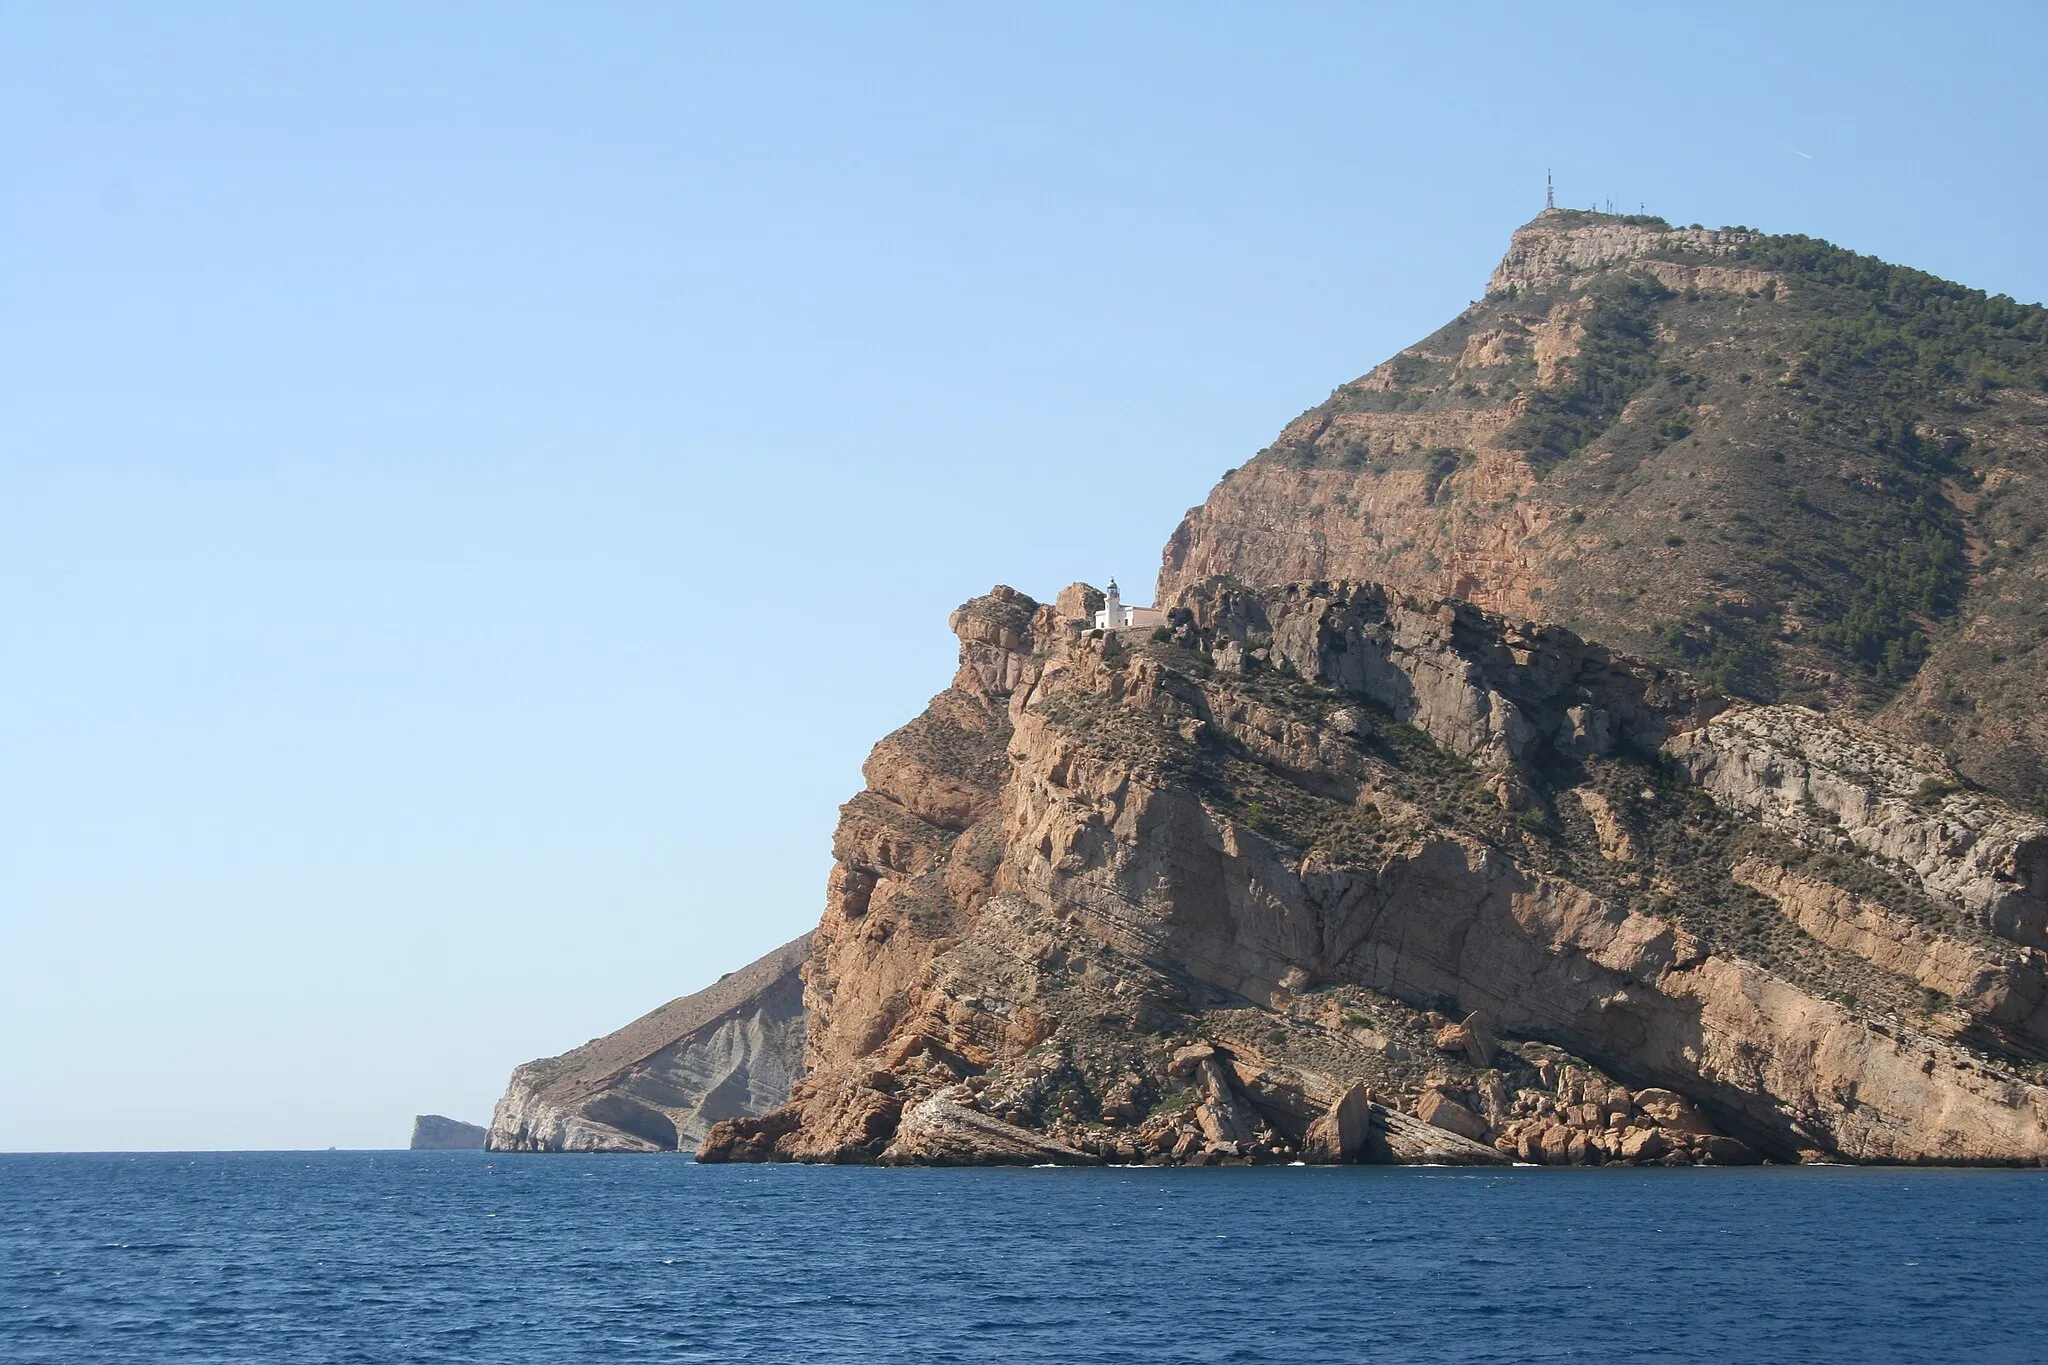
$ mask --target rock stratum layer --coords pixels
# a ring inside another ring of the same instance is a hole
[[[1091,631],[1094,590],[1078,584],[1049,607],[1003,587],[955,612],[962,667],[924,715],[876,747],[864,791],[843,809],[828,903],[808,972],[808,1072],[780,1110],[714,1126],[699,1159],[912,1163],[1149,1161],[1728,1162],[1779,1159],[2031,1163],[2048,1156],[2041,990],[2039,825],[1991,795],[1923,794],[1925,758],[1798,708],[1757,708],[1556,627],[1513,623],[1460,602],[1348,582],[1257,588],[1211,579],[1185,587],[1158,633]]]
[[[526,1063],[516,1068],[490,1125],[487,1146],[494,1151],[653,1152],[694,1149],[716,1121],[771,1111],[788,1099],[794,1079],[802,1072],[805,1023],[801,972],[810,952],[808,933],[697,993],[671,1001],[621,1029],[560,1056]]]

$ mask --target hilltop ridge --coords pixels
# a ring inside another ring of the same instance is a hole
[[[1213,574],[1262,585],[1349,577],[1466,599],[1507,615],[1554,621],[1640,656],[1687,668],[1750,700],[1800,702],[1869,719],[1895,737],[1946,753],[1963,779],[2048,810],[2048,638],[2048,313],[1804,238],[1557,210],[1516,230],[1482,300],[1301,416],[1182,520],[1162,554],[1160,601]]]

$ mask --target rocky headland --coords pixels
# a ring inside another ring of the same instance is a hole
[[[1805,239],[1551,211],[1516,234],[1481,303],[1301,417],[1185,518],[1164,551],[1157,630],[1096,630],[1101,593],[1077,583],[1046,604],[1003,586],[955,611],[959,671],[921,716],[877,745],[839,822],[824,914],[778,1013],[790,1041],[722,1115],[650,1080],[702,1039],[598,1044],[519,1072],[493,1126],[492,1145],[665,1150],[703,1131],[699,1160],[909,1164],[1346,1162],[1728,1164],[1763,1160],[2031,1164],[2048,1161],[2048,648],[2048,397],[2048,314]]]

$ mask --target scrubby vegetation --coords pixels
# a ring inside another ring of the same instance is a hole
[[[1770,646],[1770,633],[1778,625],[1775,616],[1760,622],[1744,618],[1719,606],[1698,607],[1685,620],[1667,625],[1662,633],[1663,641],[1692,674],[1715,689],[1728,694],[1765,702],[1776,700],[1780,692],[1775,653]]]
[[[1671,294],[1647,274],[1634,273],[1604,278],[1589,291],[1592,308],[1569,384],[1532,394],[1525,410],[1502,436],[1504,443],[1525,450],[1540,471],[1579,452],[1613,425],[1629,402],[1656,376],[1655,333],[1657,306]]]
[[[1804,332],[1818,373],[1828,377],[1877,377],[1882,396],[1907,401],[1929,386],[1964,384],[1981,391],[2005,385],[2021,385],[2048,392],[2048,309],[1961,286],[1915,269],[1894,265],[1803,235],[1762,236],[1736,253],[1739,259],[1799,276],[1815,297],[1812,308],[1823,316]]]

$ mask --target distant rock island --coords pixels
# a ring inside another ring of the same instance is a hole
[[[487,1131],[484,1127],[439,1115],[421,1115],[416,1116],[409,1146],[410,1150],[477,1150],[485,1147]]]
[[[1303,415],[1189,513],[1165,546],[1155,608],[1130,608],[1079,582],[1047,604],[1000,585],[953,613],[960,668],[923,714],[876,745],[838,825],[823,918],[814,935],[572,1054],[520,1067],[492,1125],[494,1148],[657,1151],[698,1146],[698,1160],[911,1164],[1385,1162],[1677,1165],[1773,1161],[2048,1164],[2048,346],[2048,312],[1800,237],[1550,209],[1516,233],[1481,302]]]

